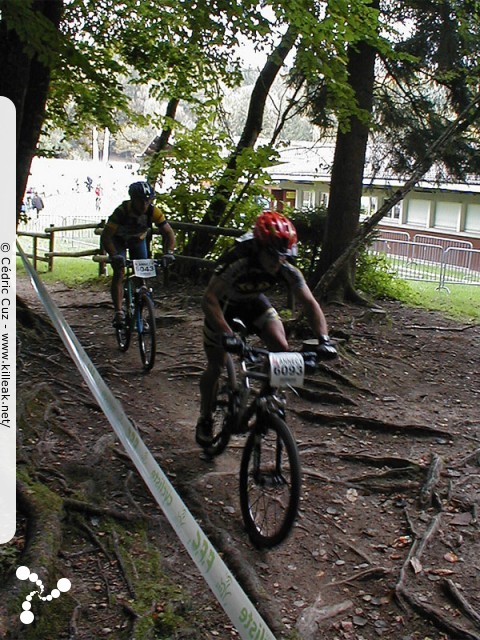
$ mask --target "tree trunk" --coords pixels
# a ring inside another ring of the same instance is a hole
[[[456,119],[445,130],[426,151],[423,158],[417,162],[410,177],[401,188],[397,189],[389,199],[371,216],[360,225],[358,232],[351,242],[331,265],[318,282],[313,288],[314,293],[320,298],[326,297],[326,293],[331,289],[331,283],[337,279],[338,275],[346,266],[361,246],[365,244],[367,239],[384,216],[413,189],[416,184],[427,172],[441,155],[445,148],[458,133],[467,131],[470,126],[480,121],[480,91]]]
[[[338,130],[331,178],[330,191],[326,226],[320,261],[311,279],[312,288],[352,241],[358,230],[361,202],[365,161],[369,129],[368,124],[356,116],[350,118],[348,131]],[[349,82],[353,90],[359,108],[370,114],[373,102],[374,70],[376,51],[369,44],[362,42],[354,48],[350,47],[348,57],[348,66]],[[330,284],[327,296],[330,299],[351,299],[354,295],[355,260],[354,256],[344,264]]]
[[[147,150],[147,154],[153,154],[147,177],[148,181],[154,186],[163,173],[164,159],[164,153],[166,150],[172,131],[172,127],[168,125],[169,120],[173,121],[175,118],[177,109],[180,102],[178,98],[171,98],[168,103],[165,114],[166,124],[162,130],[161,134],[157,136]]]
[[[220,179],[212,198],[210,205],[200,224],[217,226],[228,221],[225,217],[226,208],[241,174],[237,162],[239,157],[244,149],[253,148],[261,132],[266,101],[271,87],[296,39],[296,33],[293,28],[289,28],[276,49],[269,57],[256,82],[251,97],[246,122],[240,139],[235,150],[230,157],[224,172]],[[185,250],[185,254],[201,257],[205,256],[214,244],[215,238],[204,232],[197,232],[191,239]]]
[[[41,131],[50,80],[50,68],[39,59],[37,54],[30,55],[26,53],[25,45],[15,30],[6,27],[18,20],[15,3],[5,2],[2,6],[2,19],[0,23],[0,57],[2,70],[0,88],[0,94],[10,99],[16,108],[17,127],[16,138],[17,145],[16,176],[16,221],[18,225],[23,200],[32,161]],[[58,29],[63,12],[63,0],[35,0],[32,5],[32,11],[40,13]]]

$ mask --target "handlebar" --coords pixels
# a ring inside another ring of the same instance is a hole
[[[171,254],[166,254],[157,259],[153,259],[154,264],[156,268],[168,269],[172,262],[171,258],[166,258],[167,255],[173,255]],[[106,255],[93,255],[93,262],[111,264],[112,260],[110,256]],[[132,268],[134,260],[130,259],[125,259],[125,266],[128,268]]]
[[[237,354],[245,360],[253,364],[258,363],[259,360],[266,360],[271,352],[267,349],[259,347],[254,347],[248,344],[245,336],[240,336],[233,334],[224,334],[222,341],[223,346],[226,351],[233,354]],[[314,351],[299,351],[293,353],[298,353],[304,360],[306,370],[313,371],[316,367],[320,355]],[[265,374],[252,374],[252,377],[264,377]]]

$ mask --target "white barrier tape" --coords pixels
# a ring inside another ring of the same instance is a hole
[[[222,607],[234,625],[243,640],[275,640],[275,637],[191,514],[125,414],[120,403],[114,396],[98,372],[59,310],[51,299],[47,291],[17,241],[17,248],[31,279],[32,284],[56,329],[93,395],[107,417],[115,432],[146,484]]]

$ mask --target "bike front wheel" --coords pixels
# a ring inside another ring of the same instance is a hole
[[[230,354],[227,354],[226,367],[219,381],[217,394],[214,411],[212,417],[212,443],[205,450],[206,454],[211,457],[218,456],[224,451],[228,444],[232,431],[232,422],[235,418],[235,403],[238,396],[237,391],[237,379],[233,360]]]
[[[285,422],[276,414],[266,413],[254,426],[247,439],[243,453],[240,471],[240,502],[242,515],[246,530],[253,544],[258,547],[273,547],[283,541],[290,532],[297,515],[300,501],[301,481],[300,459],[295,439]]]
[[[130,314],[130,309],[125,296],[122,301],[122,310],[124,314],[125,321],[124,324],[115,328],[116,337],[117,341],[120,351],[125,352],[128,350],[130,343],[131,339],[132,323],[132,318]]]
[[[139,297],[137,302],[138,306],[138,324],[137,329],[138,331],[140,355],[144,369],[148,371],[152,369],[154,365],[156,352],[156,328],[154,306],[152,299],[146,292],[140,292]]]

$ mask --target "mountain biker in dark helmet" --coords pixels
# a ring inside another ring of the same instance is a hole
[[[115,314],[113,322],[114,326],[121,326],[125,319],[122,309],[123,287],[126,253],[128,248],[130,259],[143,259],[149,257],[148,235],[151,231],[153,223],[157,225],[162,236],[165,250],[165,257],[174,260],[175,237],[172,229],[161,210],[152,204],[155,192],[152,186],[146,181],[139,181],[130,185],[128,191],[130,199],[121,203],[109,217],[101,236],[102,246],[110,256],[113,272],[111,287],[111,293]]]
[[[329,338],[326,319],[320,306],[309,288],[301,271],[287,260],[296,255],[297,237],[295,227],[289,219],[274,211],[264,211],[256,220],[252,234],[245,234],[231,249],[226,251],[218,261],[216,268],[203,296],[202,306],[205,316],[203,333],[207,367],[201,377],[200,386],[201,402],[199,419],[196,428],[196,441],[202,448],[210,444],[212,436],[212,413],[217,390],[217,384],[226,360],[226,353],[222,345],[223,334],[233,334],[229,323],[236,317],[242,320],[250,332],[258,334],[271,351],[288,351],[288,344],[283,323],[265,294],[278,283],[282,283],[290,289],[302,307],[311,329],[319,343],[317,349],[325,358],[336,358],[337,352]]]

